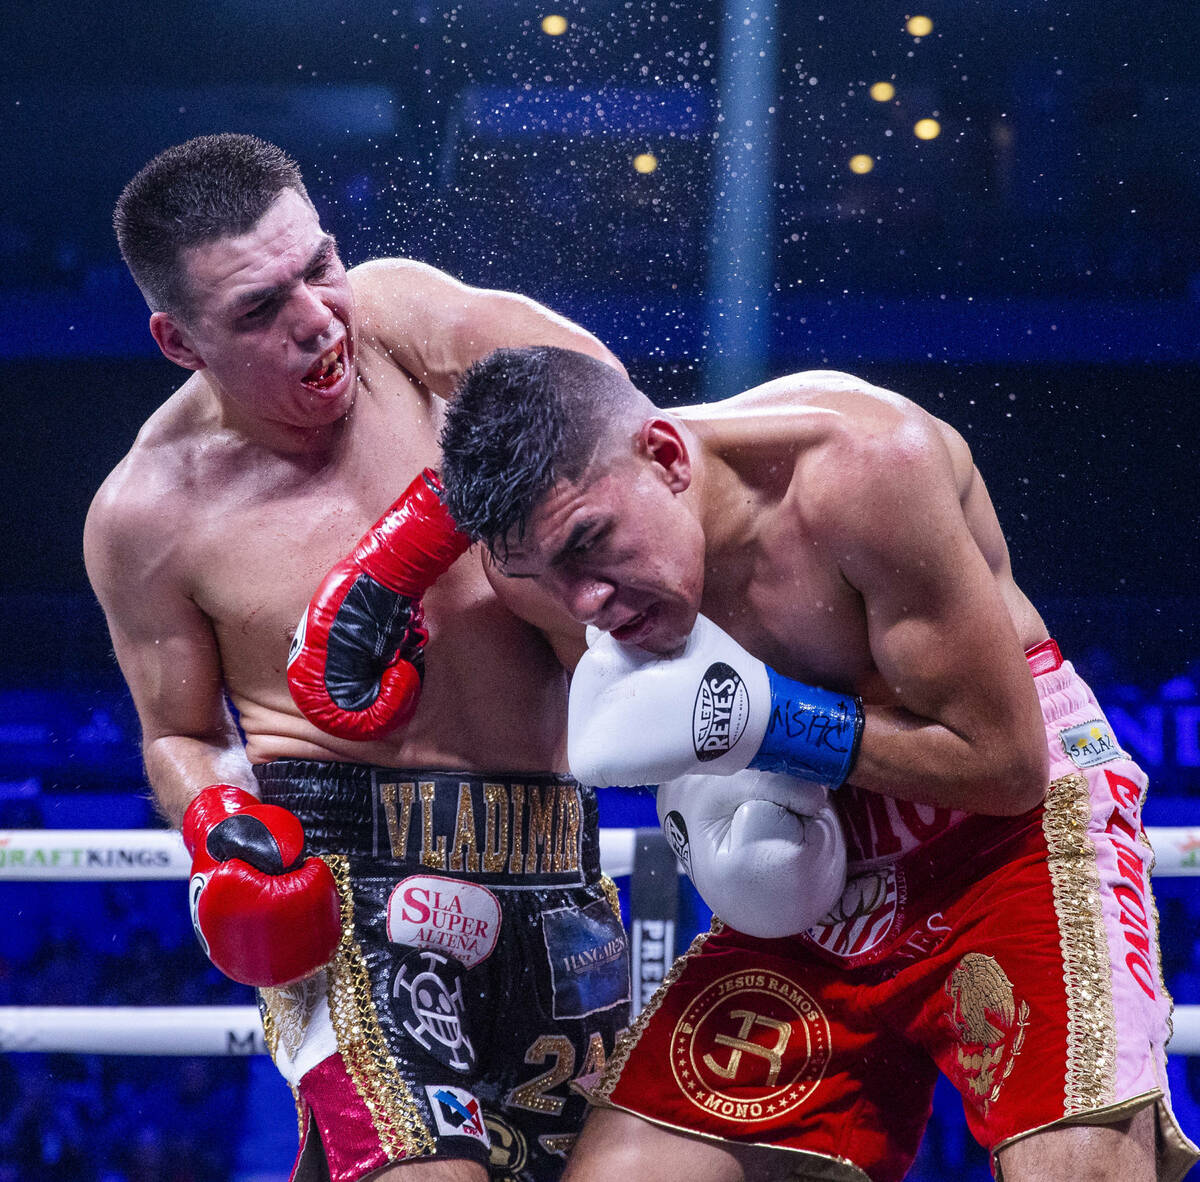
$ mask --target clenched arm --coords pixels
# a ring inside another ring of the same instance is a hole
[[[244,749],[224,695],[217,646],[209,621],[182,589],[172,564],[173,542],[161,525],[171,514],[115,494],[110,480],[92,504],[85,527],[84,552],[88,574],[107,619],[115,654],[134,700],[142,730],[144,759],[147,775],[163,815],[177,828],[189,801],[201,788],[214,783],[228,783],[257,792]]]
[[[462,373],[469,365],[497,348],[549,344],[589,354],[625,372],[616,357],[590,333],[527,297],[512,293],[471,287],[428,265],[410,260],[384,259],[362,265],[352,272],[361,331],[374,339],[398,364],[440,397],[450,397]]]
[[[949,452],[929,420],[907,415],[890,431],[834,442],[824,470],[838,474],[823,490],[826,541],[835,548],[843,575],[864,599],[872,658],[892,696],[888,702],[868,703],[861,748],[849,781],[861,787],[897,797],[998,815],[1017,814],[1035,806],[1045,793],[1047,770],[1044,730],[1032,678],[994,576],[965,522]]]

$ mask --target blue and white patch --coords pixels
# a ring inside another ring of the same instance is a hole
[[[490,1149],[490,1140],[479,1101],[471,1092],[449,1085],[426,1085],[425,1090],[434,1118],[438,1132],[444,1136],[461,1136],[476,1140]]]
[[[542,927],[553,986],[552,1016],[559,1019],[582,1017],[627,1002],[630,996],[629,946],[624,928],[606,900],[597,900],[582,909],[565,908],[542,913]]]
[[[1120,747],[1111,728],[1106,719],[1100,718],[1060,731],[1060,737],[1066,754],[1078,768],[1085,769],[1128,756]]]

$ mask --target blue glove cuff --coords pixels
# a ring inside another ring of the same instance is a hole
[[[837,693],[786,678],[767,666],[771,696],[771,716],[764,739],[750,766],[761,770],[788,775],[818,783],[829,789],[840,787],[848,778],[858,753],[864,721],[861,698]]]

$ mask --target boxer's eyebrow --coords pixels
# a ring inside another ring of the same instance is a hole
[[[267,301],[277,299],[286,293],[294,281],[252,289],[237,296],[232,305],[232,311],[236,314],[242,310]],[[336,241],[332,235],[324,234],[300,272],[300,276],[307,276],[331,261],[336,251]]]
[[[551,557],[548,565],[558,565],[565,561],[579,546],[585,536],[593,530],[596,524],[595,520],[586,520],[575,524],[567,538]]]
[[[594,530],[597,524],[596,520],[585,520],[574,525],[566,539],[553,553],[545,563],[546,568],[560,565],[568,559],[588,534]],[[516,573],[508,571],[506,563],[499,563],[506,579],[532,579],[538,576],[534,573]]]

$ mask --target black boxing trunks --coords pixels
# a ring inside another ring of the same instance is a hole
[[[288,988],[259,991],[268,1047],[297,1101],[301,1143],[291,1182],[352,1182],[390,1163],[432,1157],[476,1160],[499,1182],[541,1182],[558,1176],[584,1117],[586,1103],[570,1084],[602,1068],[629,1013],[628,949],[614,884],[601,873],[595,794],[566,777],[541,774],[498,775],[386,768],[346,763],[286,760],[255,767],[263,800],[291,809],[304,823],[309,851],[328,861],[341,891],[343,930],[339,951],[322,972]]]

